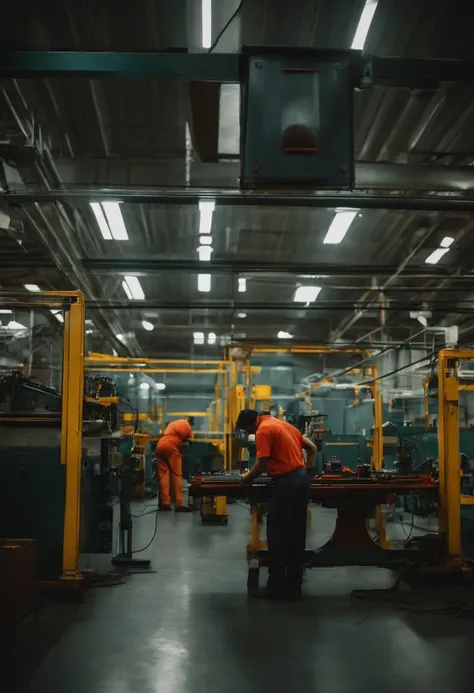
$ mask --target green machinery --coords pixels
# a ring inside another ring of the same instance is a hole
[[[0,378],[0,537],[35,538],[36,546],[38,579],[43,582],[57,581],[62,572],[65,515],[66,465],[61,463],[62,398],[60,392],[16,371]],[[87,553],[112,551],[112,510],[109,468],[110,460],[120,441],[110,427],[117,418],[108,403],[106,407],[92,393],[97,390],[97,383],[87,381],[84,401],[80,503],[80,550]],[[110,382],[107,397],[115,397]]]

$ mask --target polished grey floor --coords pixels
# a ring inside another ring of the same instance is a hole
[[[267,689],[275,693],[291,690],[324,693],[365,693],[370,689],[396,693],[467,691],[472,689],[470,666],[474,644],[473,620],[441,616],[408,614],[389,605],[360,602],[349,597],[353,588],[385,587],[393,583],[393,575],[377,569],[327,569],[310,572],[305,581],[306,600],[298,604],[277,604],[246,600],[245,546],[250,526],[248,509],[231,505],[229,527],[202,527],[197,516],[160,515],[156,541],[145,554],[152,559],[155,574],[130,576],[124,586],[97,590],[79,609],[75,619],[43,662],[27,691],[31,693],[198,693],[259,693]],[[315,547],[331,534],[334,518],[332,512],[319,509],[313,510],[311,544]],[[137,520],[136,545],[146,543],[153,529],[153,514]]]

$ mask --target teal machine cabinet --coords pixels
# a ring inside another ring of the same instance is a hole
[[[41,582],[57,581],[62,574],[66,492],[66,465],[61,463],[61,393],[14,372],[0,379],[0,537],[34,539],[36,544],[37,576]],[[81,472],[81,551],[86,552],[109,552],[112,548],[112,511],[110,495],[108,467],[108,442],[101,437],[101,433],[91,434],[94,429],[102,430],[102,424],[89,419],[86,423],[91,433],[90,437],[84,436]]]

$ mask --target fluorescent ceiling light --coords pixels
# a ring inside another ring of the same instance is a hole
[[[299,302],[307,304],[315,301],[321,291],[321,287],[317,286],[302,286],[297,288],[294,297],[294,302]]]
[[[100,230],[102,235],[105,240],[112,240],[112,235],[104,215],[102,207],[99,202],[91,202],[90,205],[93,211]]]
[[[215,209],[215,201],[211,200],[201,200],[199,203],[200,220],[199,225],[199,235],[210,235],[212,226],[213,213]]]
[[[285,331],[279,331],[277,335],[278,339],[293,339],[293,335]]]
[[[248,315],[244,312],[239,312],[241,313],[237,313],[237,317],[241,319],[245,319],[247,316]]]
[[[212,245],[212,235],[201,235],[199,239],[200,245],[204,246],[208,246]]]
[[[216,339],[216,334],[211,332],[211,333],[208,334],[207,342],[209,345],[213,345],[216,344],[217,338]]]
[[[438,263],[441,258],[448,252],[449,252],[449,248],[439,248],[435,250],[426,258],[425,263],[434,265]]]
[[[440,245],[442,248],[449,248],[452,244],[454,242],[454,238],[452,237],[444,237],[441,242]]]
[[[212,246],[204,245],[198,247],[197,250],[200,262],[201,261],[210,261],[213,250]]]
[[[114,240],[120,241],[123,240],[128,240],[128,234],[124,222],[119,202],[103,202],[102,207],[105,214],[110,231]]]
[[[336,213],[324,239],[324,244],[339,244],[345,236],[353,220],[357,214],[359,210],[350,210],[336,209]]]
[[[154,328],[154,324],[146,320],[142,320],[142,324],[143,328],[147,331],[152,331]]]
[[[35,284],[24,284],[24,287],[27,291],[32,292],[40,292],[41,290],[39,286]]]
[[[13,320],[14,321],[9,321],[9,322],[6,327],[8,330],[17,331],[26,330],[27,328],[22,324],[18,322]]]
[[[50,311],[54,316],[61,324],[64,323],[64,318],[62,312],[59,310],[55,309]]]
[[[207,49],[211,48],[212,42],[212,0],[201,0],[201,11],[202,17],[201,21],[202,35],[202,39],[201,43],[203,48]]]
[[[123,282],[122,280],[122,285],[127,296],[131,300],[144,300],[145,298],[144,292],[138,279],[136,276],[125,276]]]
[[[247,288],[247,282],[246,278],[242,278],[242,277],[238,279],[238,291],[241,292],[246,292]]]
[[[12,314],[12,310],[8,309],[0,309],[0,314]]]
[[[203,345],[205,341],[204,333],[202,332],[194,332],[193,334],[193,338],[194,344],[199,345]]]
[[[166,384],[164,383],[159,382],[155,383],[155,389],[158,391],[162,391],[166,389]]]
[[[141,382],[139,388],[141,389],[139,390],[148,391],[150,388],[150,386],[148,382]]]
[[[102,235],[105,240],[114,240],[121,241],[129,239],[120,207],[120,203],[115,201],[108,201],[100,203],[91,201],[90,205],[93,211],[100,230]]]
[[[363,50],[370,27],[378,4],[378,0],[366,0],[364,7],[362,11],[356,31],[352,43],[351,48],[355,50]]]
[[[210,292],[211,288],[211,274],[198,274],[198,291],[201,292]]]

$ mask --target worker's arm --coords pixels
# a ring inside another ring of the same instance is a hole
[[[312,441],[307,438],[303,436],[302,439],[302,448],[307,452],[306,459],[306,465],[309,477],[314,476],[317,453],[317,449],[315,445]]]
[[[252,468],[249,471],[242,475],[241,479],[243,483],[251,483],[255,479],[267,472],[267,466],[270,460],[269,456],[263,458],[259,458]]]
[[[246,474],[242,475],[242,481],[245,483],[249,483],[263,474],[267,471],[267,466],[271,460],[272,442],[272,435],[270,431],[263,431],[259,429],[255,436],[257,459],[256,463]]]

